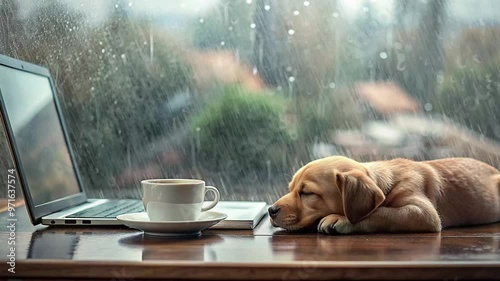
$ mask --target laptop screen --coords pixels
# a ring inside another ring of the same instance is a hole
[[[13,133],[13,141],[19,156],[29,193],[35,206],[39,206],[81,192],[77,180],[75,172],[64,136],[54,101],[54,97],[50,82],[47,77],[30,73],[0,65],[0,89],[3,96],[5,108]]]

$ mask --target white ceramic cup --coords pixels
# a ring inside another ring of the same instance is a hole
[[[197,219],[202,212],[212,209],[218,202],[220,198],[220,193],[214,186],[205,186],[205,182],[201,180],[191,179],[149,179],[141,181],[143,192],[143,199],[144,207],[149,217],[150,221],[192,221]],[[206,193],[210,191],[215,195],[215,200],[203,208],[203,204]]]

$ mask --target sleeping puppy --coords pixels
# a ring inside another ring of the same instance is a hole
[[[323,233],[331,234],[335,233],[346,234],[354,232],[438,232],[444,227],[492,223],[500,220],[500,171],[482,162],[468,158],[452,158],[421,162],[402,159],[365,163],[361,163],[345,157],[333,156],[310,162],[297,171],[289,185],[289,192],[268,209],[272,225],[293,231],[314,228]]]

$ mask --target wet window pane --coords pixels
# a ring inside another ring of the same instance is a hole
[[[403,157],[419,160],[456,156],[472,157],[500,167],[500,2],[493,0],[398,0],[280,1],[276,0],[142,1],[55,1],[1,0],[0,5],[0,53],[48,67],[54,78],[88,197],[140,198],[140,180],[147,178],[200,178],[218,187],[224,200],[262,200],[271,202],[286,192],[287,182],[298,168],[312,159],[339,154],[363,161]],[[2,131],[0,167],[5,171],[11,164],[5,137]],[[6,173],[0,172],[2,181],[6,183]]]

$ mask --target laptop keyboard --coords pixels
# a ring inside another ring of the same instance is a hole
[[[97,206],[88,209],[66,216],[66,218],[115,218],[119,215],[129,213],[140,212],[144,211],[143,203],[142,201],[126,200],[113,200],[115,201],[106,202]]]

